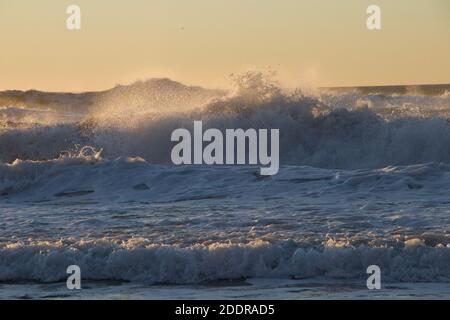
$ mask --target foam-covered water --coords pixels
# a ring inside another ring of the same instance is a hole
[[[81,266],[84,281],[129,281],[150,286],[156,284],[202,284],[225,280],[260,279],[325,279],[329,282],[345,280],[365,284],[367,266],[374,264],[381,266],[384,282],[425,282],[443,285],[450,282],[450,201],[450,126],[447,120],[450,103],[449,93],[436,95],[406,94],[362,94],[356,91],[285,91],[258,75],[247,75],[239,79],[239,86],[231,93],[184,86],[165,80],[156,80],[95,95],[54,97],[47,103],[29,98],[20,105],[4,105],[0,111],[0,281],[14,284],[33,281],[47,283],[66,280],[66,266],[73,264]],[[260,177],[258,168],[246,166],[174,166],[170,164],[170,133],[177,127],[191,128],[193,120],[203,120],[204,127],[227,128],[280,128],[280,171],[276,176]]]

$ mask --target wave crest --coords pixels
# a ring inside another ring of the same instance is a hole
[[[188,87],[166,80],[152,81],[117,88],[95,100],[90,96],[91,105],[88,112],[78,114],[75,121],[67,122],[67,114],[59,120],[33,123],[8,125],[0,132],[0,162],[11,162],[17,158],[25,160],[55,159],[63,150],[73,150],[75,146],[90,145],[104,150],[103,156],[109,158],[132,156],[139,156],[152,163],[165,164],[170,163],[170,151],[173,145],[170,141],[171,131],[181,127],[191,129],[194,120],[202,120],[205,130],[211,127],[223,130],[227,128],[280,128],[280,160],[282,164],[307,165],[316,167],[349,169],[383,167],[389,165],[405,165],[432,162],[450,162],[450,126],[447,118],[450,108],[450,96],[446,94],[438,96],[420,95],[388,95],[374,94],[362,95],[357,92],[323,92],[307,93],[303,90],[286,90],[261,73],[249,73],[236,77],[236,87],[227,94],[221,91],[210,91],[195,87]]]

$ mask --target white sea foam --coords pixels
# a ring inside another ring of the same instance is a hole
[[[386,281],[404,281],[415,282],[450,281],[450,247],[433,247],[411,246],[400,244],[393,248],[343,247],[328,243],[324,248],[299,248],[290,242],[274,245],[261,241],[257,241],[247,244],[223,244],[195,245],[185,248],[173,246],[151,245],[140,239],[123,243],[113,243],[101,240],[81,242],[60,241],[55,243],[8,244],[0,246],[0,281],[34,280],[47,282],[65,280],[65,270],[68,265],[75,264],[80,265],[85,280],[123,280],[153,283],[172,283],[176,284],[197,283],[208,281],[238,279],[253,277],[289,277],[306,278],[324,276],[332,278],[355,279],[364,277],[367,266],[375,263],[381,266]]]

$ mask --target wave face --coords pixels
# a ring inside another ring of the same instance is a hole
[[[365,279],[367,265],[380,265],[385,281],[417,281],[450,282],[449,194],[450,190],[450,94],[446,92],[365,92],[355,89],[338,90],[284,89],[262,74],[248,73],[236,78],[236,85],[228,91],[190,87],[165,79],[155,79],[96,93],[64,94],[14,91],[0,94],[0,281],[33,281],[48,282],[65,280],[67,265],[80,265],[84,279],[138,281],[148,283],[192,284],[218,280],[254,277],[333,278]],[[259,175],[259,166],[175,166],[170,163],[170,135],[175,128],[192,128],[194,120],[203,120],[203,128],[279,128],[281,166],[278,175],[265,177]]]

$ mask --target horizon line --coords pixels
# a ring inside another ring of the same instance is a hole
[[[129,86],[141,82],[145,82],[151,80],[169,80],[187,87],[194,87],[206,89],[211,90],[224,90],[219,88],[209,88],[205,86],[199,85],[190,85],[185,83],[181,81],[175,80],[165,77],[155,77],[151,78],[148,78],[144,80],[137,80],[127,84],[117,84],[111,87],[104,89],[97,90],[75,91],[48,91],[40,89],[33,88],[29,89],[8,89],[0,90],[0,93],[11,92],[20,92],[24,93],[31,92],[39,92],[53,94],[82,94],[99,93],[108,91],[118,87]],[[450,82],[446,83],[431,83],[409,84],[388,84],[366,85],[356,85],[322,86],[312,86],[321,89],[342,90],[349,89],[370,89],[377,88],[381,89],[394,88],[419,87],[443,87],[450,86]]]

